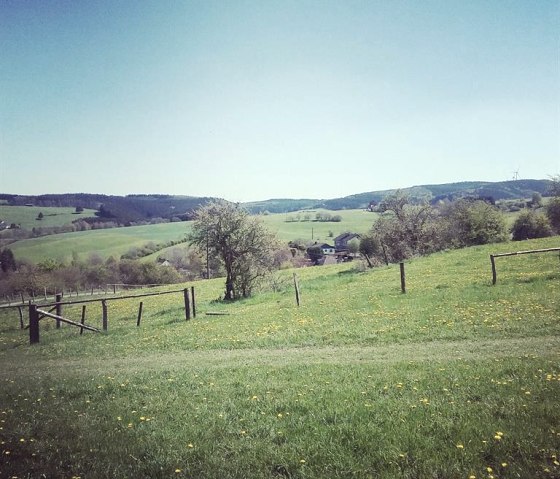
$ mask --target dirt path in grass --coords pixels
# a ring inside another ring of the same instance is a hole
[[[168,370],[190,368],[231,368],[265,366],[275,367],[318,364],[353,364],[415,362],[444,362],[456,360],[485,360],[512,357],[547,357],[560,360],[560,336],[472,341],[440,341],[374,346],[307,347],[279,349],[247,349],[163,352],[122,358],[98,359],[89,358],[83,362],[67,359],[58,360],[50,359],[41,361],[41,370],[53,368],[62,374],[75,375],[84,375],[110,371],[130,372],[152,370]],[[10,375],[12,367],[18,369],[18,375],[33,375],[38,370],[30,366],[37,363],[37,358],[19,358],[16,362],[8,361],[0,371],[0,376]]]

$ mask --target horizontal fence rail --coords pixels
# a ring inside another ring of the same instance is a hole
[[[559,251],[560,253],[560,247],[553,247],[555,248],[550,248],[533,250],[529,250],[513,252],[495,254],[491,254],[490,257],[492,272],[492,284],[495,285],[497,281],[497,273],[496,269],[495,258],[501,257],[505,257],[521,255],[530,254],[543,253]]]

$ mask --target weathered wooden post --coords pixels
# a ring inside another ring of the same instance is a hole
[[[113,294],[116,294],[116,284],[113,284]]]
[[[48,288],[44,287],[44,299],[46,302],[48,298],[47,297],[47,289]]]
[[[21,292],[20,291],[21,299],[22,304],[26,304],[25,303],[23,292]]]
[[[196,318],[196,313],[195,294],[195,289],[193,285],[191,288],[192,312],[193,319],[194,318]]]
[[[81,324],[84,325],[85,321],[86,313],[86,305],[83,305],[82,308],[81,320]],[[84,330],[83,326],[81,329],[80,327],[80,335],[82,335]]]
[[[39,318],[37,310],[37,305],[30,303],[29,306],[29,326],[30,344],[34,344],[39,343]]]
[[[492,284],[495,285],[497,280],[497,275],[495,263],[495,259],[494,255],[490,255],[490,258],[492,270]]]
[[[137,327],[140,326],[142,314],[143,306],[143,302],[140,302],[139,304],[139,308],[137,320]]]
[[[405,271],[405,267],[403,262],[400,263],[400,267],[401,287],[401,291],[403,294],[406,293],[406,284]]]
[[[24,329],[23,315],[22,308],[21,306],[18,306],[19,317],[20,321],[20,329]]]
[[[63,294],[60,293],[56,294],[56,298],[55,303],[56,301],[55,310],[55,314],[58,316],[62,316],[62,305],[60,304],[62,301],[62,295]],[[56,323],[56,327],[57,329],[61,327],[61,322],[57,318]]]
[[[188,288],[185,288],[184,290],[184,294],[185,314],[187,322],[191,317],[190,305],[189,294]]]
[[[294,282],[295,292],[296,301],[298,308],[300,305],[300,294],[298,281],[296,273],[293,273]]]
[[[107,304],[105,299],[101,300],[102,306],[102,327],[103,331],[107,331],[108,329],[108,317]]]

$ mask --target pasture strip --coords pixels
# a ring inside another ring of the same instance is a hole
[[[248,349],[174,352],[153,354],[124,358],[91,358],[87,362],[78,363],[74,360],[64,359],[41,360],[42,368],[59,369],[56,375],[84,375],[115,370],[131,372],[141,370],[163,370],[189,368],[194,369],[206,368],[213,369],[265,366],[280,367],[298,365],[327,364],[337,365],[344,364],[395,364],[409,362],[484,361],[508,357],[560,357],[560,336],[478,341],[439,341],[389,346],[308,347],[279,349]],[[32,364],[37,364],[37,357],[18,357],[13,363],[6,354],[0,377],[10,377],[17,368],[18,376],[35,374],[32,368],[22,364],[28,361]]]

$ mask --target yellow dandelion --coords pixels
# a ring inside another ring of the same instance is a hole
[[[465,448],[464,447],[464,445],[460,443],[458,443],[457,445],[456,443],[456,448],[461,449]]]
[[[301,459],[299,462],[303,464],[306,462],[304,459]]]
[[[189,448],[194,448],[194,445],[191,443],[190,443],[186,446]]]
[[[177,468],[175,469],[175,473],[180,473],[183,471],[181,469]]]

